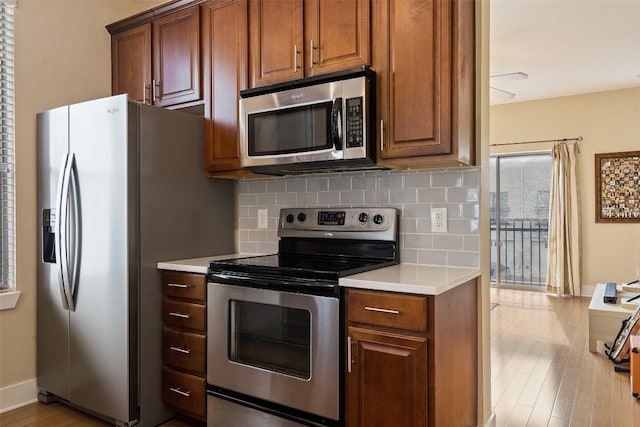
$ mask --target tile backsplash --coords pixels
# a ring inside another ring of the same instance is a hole
[[[404,171],[374,171],[251,180],[240,181],[238,185],[238,250],[243,253],[274,253],[278,251],[277,222],[280,209],[288,207],[396,207],[400,212],[400,257],[402,262],[411,263],[479,267],[479,168],[474,167],[452,169]],[[431,208],[447,208],[447,233],[431,233]],[[258,228],[258,209],[268,209],[268,228]]]

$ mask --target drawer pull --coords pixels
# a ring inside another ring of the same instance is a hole
[[[387,309],[372,307],[365,306],[367,307],[364,307],[365,310],[370,311],[385,313],[390,314],[399,314],[401,313],[397,310]]]
[[[172,316],[181,318],[186,319],[190,318],[190,315],[188,314],[179,313],[175,312],[170,312],[169,315]]]
[[[173,391],[173,392],[185,397],[190,397],[190,391],[184,391],[179,388],[176,388],[170,387],[170,390]]]
[[[189,354],[191,353],[191,349],[186,349],[178,347],[170,346],[170,348],[171,350],[185,354]]]
[[[169,283],[167,285],[168,287],[181,288],[189,288],[189,285],[185,284]]]

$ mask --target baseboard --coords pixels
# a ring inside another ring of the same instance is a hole
[[[496,427],[496,417],[495,412],[491,412],[488,419],[485,422],[484,427]]]
[[[581,296],[584,297],[592,297],[594,293],[596,285],[582,285],[581,290]]]
[[[0,414],[33,403],[37,401],[37,387],[36,378],[25,382],[12,385],[2,388],[0,388]]]

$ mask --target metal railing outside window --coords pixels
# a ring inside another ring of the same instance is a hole
[[[503,284],[544,286],[546,282],[548,235],[548,220],[525,218],[502,219],[499,230],[494,218],[491,218],[491,241],[499,241],[500,261],[500,279]],[[491,280],[495,282],[497,272],[494,261],[491,267]]]

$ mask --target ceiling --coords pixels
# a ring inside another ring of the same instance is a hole
[[[529,78],[508,80],[492,79],[489,85],[516,94],[511,100],[493,95],[490,101],[491,105],[610,90],[640,86],[640,0],[490,0],[490,75],[525,72]]]

